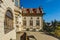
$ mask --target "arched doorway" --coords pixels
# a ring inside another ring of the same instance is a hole
[[[4,33],[8,33],[9,32],[14,28],[13,25],[13,15],[11,11],[9,10],[7,10],[5,15],[4,26]]]

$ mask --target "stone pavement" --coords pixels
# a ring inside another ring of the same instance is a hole
[[[32,35],[38,40],[60,40],[52,36],[48,35],[44,34],[46,33],[40,32],[27,32],[27,35]]]

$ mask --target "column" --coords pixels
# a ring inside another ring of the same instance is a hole
[[[41,15],[40,20],[40,30],[42,30],[43,26],[43,19]]]

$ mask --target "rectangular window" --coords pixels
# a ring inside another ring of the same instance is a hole
[[[40,21],[38,20],[36,20],[36,26],[39,26],[40,25]]]
[[[33,20],[30,20],[30,26],[33,26]]]
[[[23,24],[24,25],[26,26],[26,21],[24,19]]]
[[[18,6],[18,0],[15,0],[15,6]]]

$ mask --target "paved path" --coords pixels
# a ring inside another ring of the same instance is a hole
[[[47,35],[42,32],[27,32],[28,35],[34,35],[34,37],[38,40],[59,40],[57,38]]]

